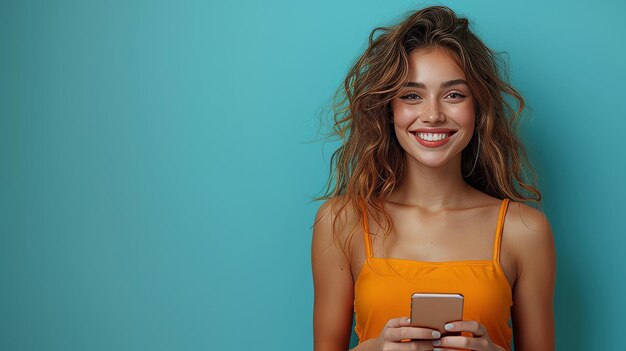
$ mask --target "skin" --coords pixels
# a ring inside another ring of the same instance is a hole
[[[424,84],[419,87],[404,87],[399,96],[391,102],[395,135],[406,153],[407,175],[384,204],[394,223],[394,229],[383,246],[378,236],[372,236],[374,257],[389,257],[428,261],[481,260],[491,259],[494,231],[501,200],[474,189],[464,181],[461,171],[461,152],[469,143],[474,132],[475,104],[467,84],[459,83],[442,88],[442,83],[454,80],[467,80],[464,72],[444,49],[420,48],[410,52],[409,81]],[[548,220],[543,213],[522,203],[510,202],[502,234],[500,262],[513,293],[512,319],[516,351],[554,351],[553,293],[556,270],[556,257],[552,233]],[[343,233],[336,233],[339,242],[333,240],[332,223],[337,214],[332,211],[332,199],[321,205],[317,213],[312,242],[312,262],[315,294],[314,303],[314,350],[346,350],[350,340],[353,312],[354,285],[365,259],[365,249],[360,234],[348,243],[348,258],[339,247],[347,242],[348,231],[356,220],[356,211],[349,207],[340,219],[349,223]],[[450,336],[441,338],[430,329],[409,326],[408,315],[390,319],[377,338],[367,340],[351,350],[444,350],[448,347],[487,351],[504,350],[503,346],[493,344],[485,327],[477,321],[456,321],[451,331],[468,331],[474,337]],[[443,147],[428,148],[418,143],[411,130],[430,127],[452,128],[458,130]],[[382,233],[375,220],[369,219],[371,233]],[[408,342],[399,342],[406,339],[418,339]],[[441,343],[433,347],[433,340]]]

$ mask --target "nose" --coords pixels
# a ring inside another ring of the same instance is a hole
[[[441,110],[440,102],[436,99],[430,99],[423,104],[424,108],[422,111],[420,119],[425,122],[435,123],[440,122],[445,120],[445,117]]]

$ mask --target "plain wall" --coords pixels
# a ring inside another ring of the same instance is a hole
[[[320,202],[310,203],[326,183],[329,158],[336,144],[316,142],[319,119],[349,67],[364,48],[371,28],[395,23],[407,11],[438,2],[342,1],[58,1],[1,1],[0,16],[0,350],[312,350],[313,289],[310,260],[311,225]],[[470,19],[472,27],[492,49],[507,52],[512,82],[529,104],[519,132],[538,173],[546,211],[554,232],[558,261],[555,302],[557,350],[616,349],[620,348],[626,291],[624,200],[626,106],[624,102],[626,31],[621,24],[626,7],[624,1],[450,1],[443,3]]]

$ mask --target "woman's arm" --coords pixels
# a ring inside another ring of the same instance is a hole
[[[517,214],[510,232],[511,245],[516,254],[517,275],[513,290],[513,298],[512,315],[515,347],[515,351],[555,351],[553,299],[556,270],[556,256],[552,232],[548,221],[543,213],[525,204],[518,203]]]
[[[332,223],[335,215],[331,209],[331,199],[320,206],[316,216],[313,232],[311,257],[314,286],[314,351],[344,351],[348,349],[350,340],[353,312],[353,281],[349,262],[333,236]],[[360,350],[364,348],[364,343],[352,350]]]

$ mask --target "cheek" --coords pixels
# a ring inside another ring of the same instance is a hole
[[[414,121],[415,117],[415,113],[414,109],[411,109],[408,105],[400,103],[392,104],[392,108],[393,118],[394,124],[399,127],[404,126],[410,125]]]
[[[455,116],[455,121],[460,125],[466,128],[470,128],[474,125],[475,119],[475,109],[473,103],[462,104],[454,105],[449,111],[451,115]]]

